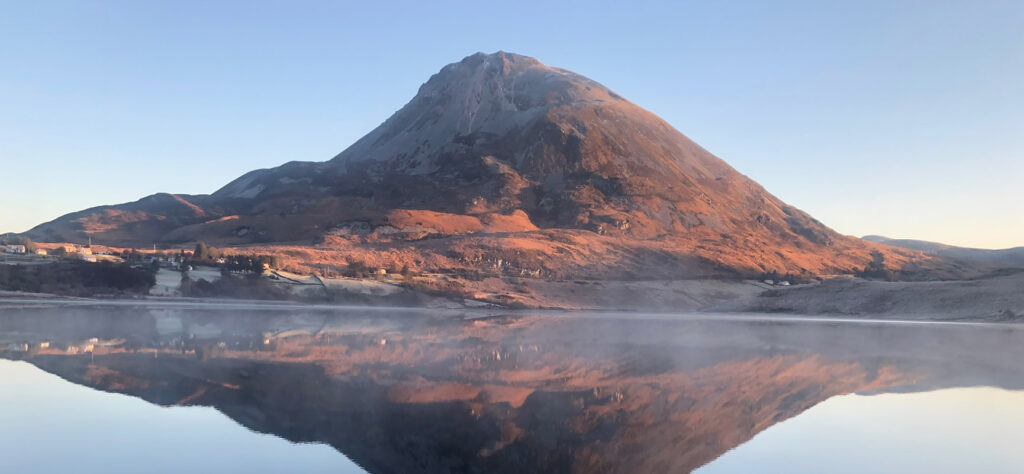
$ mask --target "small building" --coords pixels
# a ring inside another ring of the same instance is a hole
[[[82,247],[78,249],[78,252],[83,255],[92,255],[93,253],[90,247]]]
[[[90,254],[84,254],[84,253],[80,255],[80,259],[83,261],[95,263],[97,260],[96,256],[94,256]]]
[[[382,277],[386,276],[388,272],[385,268],[378,268],[374,273],[377,277]]]
[[[35,250],[35,254],[37,255],[44,256],[48,255],[48,253],[46,249],[39,248]]]
[[[13,254],[22,254],[26,253],[26,247],[23,245],[6,245],[5,252]]]

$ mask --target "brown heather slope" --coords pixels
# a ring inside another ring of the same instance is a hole
[[[382,266],[432,272],[466,271],[511,276],[624,279],[756,276],[770,270],[805,277],[850,273],[867,265],[872,251],[882,252],[891,268],[951,269],[943,260],[838,234],[800,210],[786,204],[655,116],[592,80],[524,56],[502,53],[473,55],[445,67],[422,86],[416,96],[389,119],[329,162],[294,162],[246,174],[209,196],[155,195],[133,203],[90,209],[30,229],[27,235],[40,241],[92,241],[121,246],[183,245],[202,240],[219,246],[260,247],[288,251],[299,267],[343,266],[352,260],[371,260]]]

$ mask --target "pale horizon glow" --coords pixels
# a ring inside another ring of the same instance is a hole
[[[323,443],[295,443],[271,434],[253,431],[211,406],[160,406],[128,394],[107,392],[74,383],[26,362],[0,359],[0,374],[4,382],[0,387],[0,421],[6,429],[0,430],[0,472],[76,472],[131,473],[234,472],[258,473],[303,472],[365,473],[363,469],[331,446]]]
[[[1024,392],[991,387],[959,387],[920,392],[888,393],[866,396],[851,394],[830,398],[791,418],[760,432],[747,442],[734,448],[694,472],[702,474],[750,472],[750,466],[758,466],[758,472],[795,474],[799,473],[926,472],[1018,472],[1024,457],[1018,448],[1024,437],[1019,427],[1024,418]]]
[[[20,232],[64,214],[99,205],[133,201],[153,193],[208,194],[246,172],[294,161],[327,161],[411,100],[418,87],[442,67],[475,52],[510,51],[588,76],[656,114],[780,198],[844,234],[927,240],[968,247],[1003,248],[1024,245],[1024,42],[1024,2],[928,2],[905,0],[854,2],[641,2],[624,6],[614,2],[518,2],[496,8],[473,3],[400,2],[364,4],[337,2],[15,2],[0,2],[0,170],[0,232]]]

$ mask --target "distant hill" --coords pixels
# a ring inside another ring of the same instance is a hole
[[[896,239],[875,235],[869,235],[862,238],[865,240],[903,248],[922,251],[932,255],[965,260],[969,260],[1024,267],[1024,247],[1018,247],[994,250],[952,246],[940,243],[919,240],[905,239]]]
[[[39,241],[85,241],[122,246],[183,245],[200,240],[222,246],[281,246],[297,265],[310,262],[307,269],[327,269],[357,260],[394,269],[404,266],[428,272],[563,279],[583,278],[658,279],[723,276],[748,277],[770,272],[808,277],[859,271],[880,251],[891,268],[926,265],[933,259],[917,252],[882,245],[839,234],[807,214],[777,198],[653,114],[589,78],[517,54],[475,54],[448,65],[422,85],[414,98],[385,122],[327,162],[295,162],[247,173],[210,195],[157,194],[133,203],[87,209],[32,228],[27,235]]]

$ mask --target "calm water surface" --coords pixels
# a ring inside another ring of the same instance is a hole
[[[490,314],[382,309],[330,309],[247,306],[26,304],[0,301],[0,472],[689,472],[1020,472],[1024,439],[1024,332],[1012,326],[929,324],[617,314]]]

